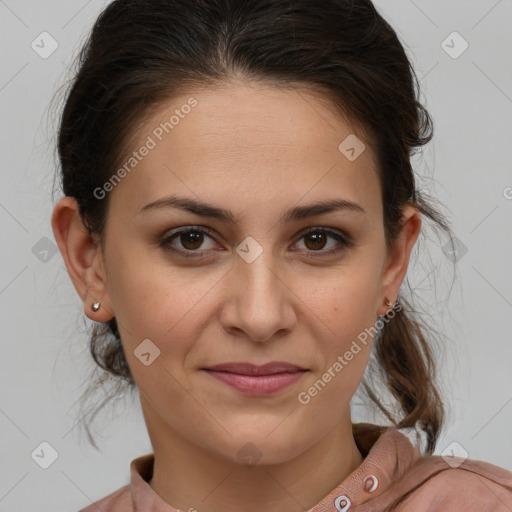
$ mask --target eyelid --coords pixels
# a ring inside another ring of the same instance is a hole
[[[161,241],[159,243],[159,247],[170,247],[170,242],[173,241],[182,234],[186,234],[190,232],[200,232],[205,234],[213,240],[216,241],[216,233],[212,229],[205,226],[195,225],[187,225],[169,231],[164,234]],[[182,253],[186,252],[192,254],[201,254],[209,251],[184,251],[179,249],[175,249],[175,252]]]
[[[334,249],[313,251],[314,250],[307,250],[305,251],[309,257],[313,256],[319,258],[333,256],[356,246],[356,244],[351,236],[343,230],[319,225],[321,226],[312,226],[303,230],[298,234],[294,243],[295,244],[308,234],[323,233],[331,238],[335,239],[338,243]]]
[[[345,231],[338,228],[334,228],[318,225],[314,225],[301,230],[295,237],[294,245],[305,236],[312,233],[324,233],[338,242],[338,246],[334,249],[313,251],[314,250],[305,250],[310,255],[312,254],[319,258],[328,256],[339,253],[356,245],[352,237]],[[164,235],[162,240],[159,244],[159,246],[181,256],[198,258],[206,254],[210,254],[211,250],[196,251],[177,249],[169,244],[182,234],[193,232],[201,232],[216,241],[216,233],[209,227],[197,225],[187,225],[172,230]],[[296,250],[292,252],[301,252],[301,250]]]
[[[353,238],[346,231],[342,229],[319,225],[315,225],[301,230],[297,236],[298,238],[302,237],[306,234],[318,232],[325,232],[329,233],[336,234],[344,238],[347,243],[353,243]]]

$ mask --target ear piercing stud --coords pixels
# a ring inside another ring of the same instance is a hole
[[[91,305],[92,312],[93,310],[94,312],[98,311],[100,307],[100,303],[98,302],[96,302]]]
[[[386,297],[385,300],[386,305],[391,308],[394,308],[397,303],[398,305],[398,300],[394,303],[391,301]],[[382,319],[389,311],[383,315],[379,315],[378,319],[379,318]]]

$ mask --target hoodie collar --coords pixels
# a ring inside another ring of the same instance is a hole
[[[364,459],[361,465],[349,475],[314,507],[309,511],[314,512],[347,512],[360,505],[380,495],[394,482],[401,479],[404,474],[421,456],[418,447],[412,445],[408,438],[395,427],[385,427],[367,423],[353,423],[353,429],[354,439]],[[147,454],[133,460],[130,465],[131,481],[131,498],[134,512],[182,512],[166,503],[148,484],[152,477],[154,458],[154,454]]]

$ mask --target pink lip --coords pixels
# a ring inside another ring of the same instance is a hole
[[[222,364],[203,369],[217,379],[244,393],[256,395],[264,395],[277,392],[290,386],[298,380],[307,370],[298,366],[279,362],[273,362],[260,366],[253,365],[249,363],[232,363]]]

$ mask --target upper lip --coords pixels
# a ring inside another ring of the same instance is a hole
[[[224,363],[204,368],[206,370],[222,371],[244,375],[267,375],[281,373],[304,371],[307,370],[299,366],[284,362],[270,362],[263,365],[255,365],[250,363],[242,362],[238,363],[234,362]]]

